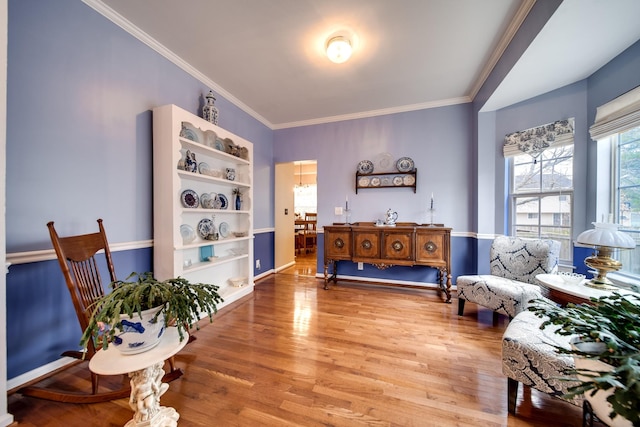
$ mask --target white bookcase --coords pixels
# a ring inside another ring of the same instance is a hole
[[[253,144],[174,105],[167,105],[153,109],[154,276],[161,280],[180,276],[192,282],[209,283],[220,286],[219,292],[225,301],[217,307],[222,308],[253,291],[253,186]],[[185,190],[192,190],[200,199],[205,193],[215,198],[216,194],[224,195],[228,203],[221,206],[219,198],[214,208],[202,206],[198,201],[198,207],[186,207],[182,197]],[[200,220],[212,220],[218,237],[203,238],[197,229]],[[182,170],[188,152],[193,155],[199,168],[195,172]],[[233,189],[239,189],[242,195],[242,207],[237,211]],[[235,170],[234,180],[227,179],[227,169]],[[184,240],[181,229],[194,231]],[[220,225],[225,222],[227,233],[221,233]],[[230,279],[241,279],[240,283]]]

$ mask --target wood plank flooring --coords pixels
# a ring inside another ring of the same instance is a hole
[[[520,392],[516,417],[508,415],[506,402],[507,382],[501,371],[500,340],[508,319],[467,303],[465,317],[456,316],[457,304],[444,304],[435,289],[428,290],[390,287],[343,282],[327,291],[322,289],[323,281],[314,278],[315,259],[312,253],[310,267],[292,268],[259,281],[253,294],[218,313],[212,325],[204,321],[194,334],[197,338],[176,356],[176,364],[184,370],[184,376],[173,382],[161,401],[162,405],[174,407],[180,414],[179,426],[390,426],[581,426],[581,409],[535,391]],[[122,426],[133,416],[126,399],[89,405],[64,404],[29,398],[15,393],[9,396],[9,409],[20,426]],[[68,370],[50,381],[66,382],[78,387],[88,385],[88,377],[82,365]]]

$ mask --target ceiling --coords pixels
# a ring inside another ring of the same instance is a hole
[[[535,0],[190,0],[83,0],[88,4],[176,63],[225,98],[273,129],[471,102]],[[585,78],[640,38],[640,28],[635,17],[640,16],[640,0],[565,0],[483,109],[495,110]],[[353,57],[344,64],[332,64],[323,53],[326,40],[337,33],[349,33],[354,47]]]

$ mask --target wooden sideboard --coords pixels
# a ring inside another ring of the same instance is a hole
[[[438,269],[440,286],[446,297],[446,302],[450,304],[451,296],[450,235],[452,229],[442,226],[419,225],[412,223],[398,223],[394,226],[378,226],[371,222],[361,222],[352,224],[335,224],[328,226],[324,226],[324,288],[328,290],[328,284],[332,279],[337,284],[338,265],[339,261],[361,262],[371,264],[381,269],[387,268],[395,265],[404,266],[427,266]],[[329,265],[333,265],[333,273],[329,276]]]

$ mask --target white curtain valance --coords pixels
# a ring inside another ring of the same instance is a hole
[[[640,126],[640,85],[634,89],[597,108],[595,123],[590,128],[590,132],[592,140],[597,140],[602,139],[616,133],[622,132],[638,126]]]
[[[549,148],[572,144],[573,143],[574,121],[574,117],[569,119],[561,120],[555,122],[506,135],[503,151],[505,157],[510,157],[523,154],[528,154],[536,158],[545,150]]]

